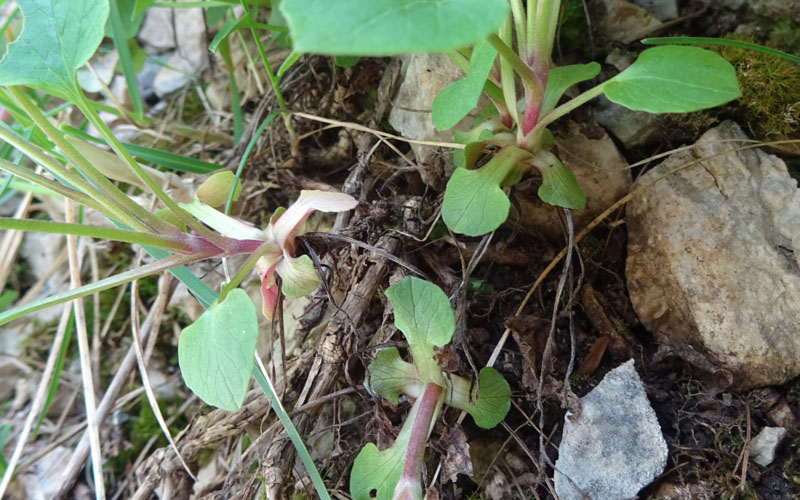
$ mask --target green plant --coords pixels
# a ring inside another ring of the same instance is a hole
[[[454,313],[444,292],[434,284],[414,277],[407,277],[385,291],[394,308],[395,324],[406,338],[413,363],[404,362],[397,347],[382,350],[368,368],[368,385],[376,392],[397,406],[401,395],[417,398],[393,445],[382,452],[373,444],[367,444],[361,451],[354,462],[350,482],[351,493],[354,499],[422,499],[421,477],[424,452],[427,441],[443,403],[470,413],[477,425],[483,428],[492,428],[504,419],[510,407],[510,387],[499,372],[490,367],[484,367],[480,372],[478,381],[474,383],[459,376],[443,373],[436,358],[435,347],[443,347],[450,342],[455,328]]]
[[[767,139],[795,137],[800,128],[800,62],[800,57],[789,54],[773,48],[755,44],[752,36],[732,34],[720,39],[698,38],[676,38],[674,43],[686,43],[716,45],[720,54],[736,68],[742,94],[737,103],[741,110],[743,119],[757,136]],[[643,43],[664,43],[667,39],[646,39]]]
[[[198,349],[190,343],[200,331],[204,337],[217,335],[221,328],[211,327],[227,312],[238,311],[234,318],[222,325],[230,330],[245,331],[249,338],[257,334],[255,311],[249,313],[252,304],[244,292],[235,288],[254,267],[258,267],[265,303],[264,314],[270,317],[278,292],[273,274],[281,274],[283,292],[292,297],[304,296],[320,283],[309,256],[294,257],[296,236],[302,233],[302,222],[314,211],[340,211],[352,209],[357,202],[348,195],[316,191],[303,191],[294,205],[277,211],[264,232],[215,209],[238,196],[238,184],[232,172],[215,173],[198,188],[191,203],[178,204],[159,187],[171,179],[157,170],[141,166],[119,142],[94,110],[78,85],[74,72],[94,53],[103,36],[102,27],[109,12],[107,0],[93,0],[89,2],[51,1],[53,11],[36,11],[37,0],[18,1],[23,10],[37,13],[26,17],[27,27],[16,42],[9,45],[8,54],[0,63],[0,80],[18,108],[11,112],[25,113],[60,151],[46,154],[7,128],[0,128],[0,138],[13,145],[62,182],[54,181],[29,169],[0,159],[0,169],[96,210],[118,224],[119,229],[37,220],[1,218],[1,228],[79,235],[138,244],[176,254],[134,270],[0,314],[0,325],[42,308],[77,298],[196,260],[245,254],[250,257],[209,310],[181,338],[181,363],[184,371],[197,371],[196,363],[202,362],[186,352]],[[108,153],[67,135],[53,125],[19,85],[39,88],[74,103],[102,135],[116,154]],[[150,213],[123,193],[106,176],[150,189],[166,207],[156,213]],[[234,385],[236,395],[220,407],[238,409],[247,385],[246,381]],[[254,338],[242,354],[240,370],[252,373]],[[223,396],[199,388],[199,395],[206,400],[217,401]],[[211,369],[228,370],[232,366],[217,366]],[[68,163],[76,168],[70,170],[62,163]]]
[[[535,169],[543,176],[539,195],[546,203],[572,209],[583,209],[586,202],[574,176],[551,151],[552,137],[547,126],[600,94],[621,106],[653,113],[687,112],[719,105],[739,97],[735,70],[716,53],[695,47],[667,46],[646,49],[628,69],[559,105],[559,101],[568,87],[595,78],[601,69],[598,63],[553,67],[551,56],[562,0],[460,0],[283,0],[280,5],[289,27],[295,51],[343,55],[386,55],[407,52],[444,52],[467,73],[465,78],[446,87],[433,102],[433,124],[438,130],[449,129],[475,107],[482,92],[486,94],[497,113],[481,122],[470,133],[456,133],[456,139],[466,147],[453,158],[458,167],[448,182],[442,206],[442,217],[450,230],[475,237],[494,230],[507,219],[510,203],[504,189],[519,182],[524,174]],[[478,160],[488,150],[491,158],[477,169]]]
[[[302,224],[313,211],[338,212],[353,209],[357,200],[340,193],[303,191],[298,200],[287,209],[278,209],[263,231],[226,214],[232,201],[238,196],[240,171],[258,135],[278,114],[270,113],[255,133],[236,172],[216,172],[193,193],[179,178],[139,164],[132,154],[153,157],[188,170],[209,172],[220,167],[162,152],[121,144],[97,113],[106,109],[85,97],[75,73],[94,54],[104,36],[111,14],[111,29],[123,42],[128,30],[117,7],[131,10],[131,2],[120,2],[111,9],[108,0],[18,0],[26,24],[18,39],[8,45],[6,55],[0,62],[0,103],[16,121],[15,127],[0,123],[0,138],[10,150],[16,149],[45,170],[49,176],[0,157],[0,168],[9,174],[2,185],[4,190],[19,178],[27,185],[60,196],[101,213],[118,227],[112,228],[75,223],[27,219],[0,218],[0,229],[57,233],[139,244],[156,258],[155,262],[31,303],[6,310],[6,295],[0,313],[0,326],[39,309],[80,298],[166,270],[185,282],[208,311],[183,331],[179,341],[179,361],[186,384],[208,403],[234,412],[240,408],[251,377],[255,376],[295,444],[321,497],[330,498],[310,458],[263,370],[256,371],[255,343],[258,333],[256,306],[238,286],[255,267],[261,279],[265,315],[272,316],[278,291],[275,275],[281,276],[281,291],[292,298],[307,294],[320,283],[310,258],[295,256],[295,238],[303,232]],[[204,259],[228,257],[243,254],[250,256],[218,296],[182,265]],[[42,109],[51,95],[65,102],[56,111],[75,105],[111,149],[113,154],[90,145],[81,131],[55,125]],[[112,180],[124,182],[153,193],[164,206],[152,213],[126,195]],[[194,199],[188,203],[177,202],[161,188],[168,184]],[[92,442],[96,481],[101,483],[99,456],[97,441]],[[1,497],[13,471],[9,467],[0,486]],[[137,16],[148,2],[138,2],[131,15]],[[85,337],[78,336],[83,359]],[[95,404],[87,398],[87,414]],[[240,2],[215,2],[227,7]],[[139,110],[134,110],[133,118],[143,118]],[[37,91],[48,96],[43,102]],[[84,392],[94,394],[90,385]]]

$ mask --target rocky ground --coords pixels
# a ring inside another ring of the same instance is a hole
[[[328,284],[308,298],[287,301],[282,324],[264,324],[260,348],[278,374],[279,389],[334,498],[348,498],[348,472],[357,453],[367,441],[382,447],[393,441],[409,402],[394,406],[363,389],[364,373],[377,345],[403,345],[392,326],[383,290],[405,273],[398,260],[418,267],[455,298],[457,326],[451,370],[467,376],[491,360],[512,386],[512,409],[503,425],[487,432],[452,410],[443,412],[426,455],[428,498],[697,499],[746,498],[769,500],[800,498],[800,159],[800,117],[800,66],[726,49],[721,52],[737,66],[744,98],[726,107],[687,115],[656,116],[630,111],[601,99],[553,126],[557,150],[587,195],[587,210],[571,214],[571,233],[564,212],[543,204],[536,196],[540,180],[531,176],[511,190],[512,214],[492,237],[469,239],[448,232],[437,216],[443,188],[453,168],[449,149],[383,139],[348,122],[422,141],[452,141],[452,133],[436,132],[429,123],[432,97],[460,75],[446,57],[425,55],[363,60],[350,69],[335,68],[327,57],[304,57],[281,83],[290,108],[313,116],[293,118],[300,143],[296,152],[279,119],[262,135],[247,165],[242,199],[233,212],[263,227],[275,207],[291,202],[301,189],[337,189],[355,196],[361,202],[348,221],[322,217],[311,221],[321,229],[361,241],[374,250],[313,235],[306,240],[330,272]],[[190,395],[176,370],[177,333],[202,311],[184,288],[165,278],[142,281],[142,311],[153,315],[150,374],[182,455],[198,475],[192,482],[163,439],[135,375],[126,316],[127,292],[107,291],[92,306],[105,339],[96,349],[103,388],[117,375],[124,386],[103,428],[108,489],[118,498],[253,498],[262,489],[277,498],[313,498],[307,476],[259,390],[252,390],[241,413],[212,410]],[[800,54],[800,6],[791,1],[598,1],[566,2],[556,64],[599,60],[605,79],[624,69],[643,47],[636,41],[648,35],[736,36]],[[208,53],[205,20],[197,9],[151,9],[137,39],[170,68],[146,64],[139,83],[154,109],[170,120],[228,135],[233,124],[224,117],[226,80]],[[71,459],[83,430],[77,367],[68,355],[64,376],[37,438],[28,446],[10,498],[53,498],[64,485],[53,480]],[[0,424],[8,424],[3,456],[9,457],[15,431],[26,416],[61,310],[0,332]],[[21,292],[50,293],[66,283],[60,241],[27,234],[7,286]],[[263,78],[241,66],[236,78],[247,114],[244,143],[276,103]],[[207,145],[195,139],[170,147],[184,154],[213,155],[217,163],[235,165],[244,150],[222,140]],[[133,252],[122,245],[87,248],[100,274],[131,263]],[[72,486],[60,490],[67,498],[91,498],[91,480],[78,459]],[[217,262],[192,269],[213,287],[225,278]],[[312,117],[337,120],[340,126],[330,127]],[[246,285],[255,298],[259,292],[256,280]],[[278,62],[287,52],[273,49],[271,56]],[[59,210],[43,200],[38,210]]]

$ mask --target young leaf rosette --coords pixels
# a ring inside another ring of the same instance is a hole
[[[282,282],[281,291],[288,297],[295,298],[307,295],[319,285],[320,281],[311,259],[306,255],[295,257],[295,238],[304,233],[304,222],[314,211],[329,212],[343,212],[354,208],[358,202],[352,197],[343,193],[303,190],[296,201],[286,210],[280,209],[274,214],[266,230],[267,238],[274,243],[256,263],[256,271],[260,276],[262,284],[261,289],[263,301],[262,311],[265,317],[271,319],[278,293],[275,274],[280,275]]]
[[[263,313],[266,318],[271,319],[279,291],[275,277],[276,273],[282,280],[281,290],[287,297],[296,298],[306,295],[315,289],[320,282],[311,259],[307,256],[295,257],[295,239],[304,232],[304,222],[314,211],[329,212],[343,212],[354,208],[358,202],[352,197],[343,193],[312,190],[303,190],[297,200],[287,209],[279,208],[272,217],[267,228],[263,231],[249,224],[228,216],[197,199],[193,203],[182,206],[190,213],[223,235],[241,240],[259,240],[265,242],[258,247],[259,258],[256,263],[255,268],[262,282]]]
[[[481,370],[477,384],[460,376],[443,373],[436,359],[436,349],[444,346],[450,342],[455,329],[454,313],[447,295],[435,284],[413,277],[407,277],[387,289],[386,294],[394,307],[395,325],[406,337],[413,364],[403,360],[398,349],[393,347],[382,350],[369,366],[367,383],[373,391],[395,404],[404,396],[416,400],[393,445],[381,451],[373,444],[367,444],[355,459],[350,480],[351,495],[356,500],[422,499],[421,475],[425,447],[442,405],[446,404],[470,413],[477,425],[483,428],[492,428],[504,419],[510,408],[510,387],[500,373],[488,366]]]
[[[196,322],[184,329],[178,341],[179,362],[186,385],[208,404],[231,411],[239,411],[248,388],[254,364],[254,355],[258,333],[257,313],[254,305],[244,290],[234,288],[210,306]],[[185,210],[225,236],[246,242],[254,242],[258,245],[252,258],[258,257],[255,268],[262,281],[263,313],[270,319],[279,292],[275,278],[276,272],[282,279],[282,292],[290,297],[299,297],[311,292],[319,283],[313,264],[307,256],[295,257],[295,238],[303,233],[303,223],[313,211],[340,212],[354,208],[358,204],[355,199],[342,193],[315,191],[302,191],[299,197],[289,208],[276,211],[266,229],[262,230],[222,213],[203,201],[220,202],[222,198],[209,195],[215,192],[229,192],[233,180],[218,177],[207,191],[198,193],[193,202],[182,206]]]

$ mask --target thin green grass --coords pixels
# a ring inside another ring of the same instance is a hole
[[[752,43],[742,41],[719,38],[701,37],[662,37],[658,38],[647,38],[642,40],[642,43],[648,45],[668,45],[672,44],[695,45],[706,45],[729,46],[760,52],[785,59],[795,63],[800,64],[800,57],[775,49]]]
[[[111,37],[119,55],[119,60],[122,71],[127,84],[127,90],[133,106],[133,117],[138,122],[143,115],[143,103],[138,88],[136,73],[124,30],[118,2],[112,1],[110,4],[110,15],[109,22],[111,29]]]
[[[259,126],[250,139],[243,155],[240,161],[235,174],[235,178],[230,191],[226,204],[224,213],[229,214],[233,200],[237,185],[238,185],[244,167],[251,152],[254,147],[257,140],[263,132],[266,127],[281,113],[277,110],[270,113]]]
[[[174,170],[183,172],[203,175],[212,173],[224,167],[219,165],[157,149],[128,143],[122,143],[123,147],[132,155],[146,162],[165,167]],[[94,143],[107,145],[102,139],[97,138],[68,125],[62,125],[61,130],[67,134]]]

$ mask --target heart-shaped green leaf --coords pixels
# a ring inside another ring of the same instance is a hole
[[[6,55],[0,62],[0,85],[28,85],[69,99],[77,90],[75,71],[94,54],[104,35],[104,30],[109,11],[108,0],[17,0],[18,4],[25,18],[23,30],[18,39],[9,45]]]
[[[476,170],[456,169],[447,184],[442,206],[442,217],[447,226],[454,232],[471,236],[479,236],[495,230],[507,219],[510,203],[501,186],[517,183],[525,167],[520,165],[520,161],[529,156],[528,152],[512,146],[501,148],[486,165]]]
[[[498,371],[491,367],[484,367],[479,373],[479,384],[473,384],[464,378],[453,375],[449,378],[450,388],[445,393],[445,403],[449,405],[467,412],[471,415],[478,426],[487,429],[493,428],[504,420],[510,408],[510,398],[511,392],[509,384]]]
[[[573,173],[567,168],[554,155],[547,153],[551,160],[549,165],[535,163],[542,176],[542,184],[538,191],[538,195],[543,201],[552,205],[577,210],[583,210],[586,204],[586,200],[579,185]]]
[[[437,286],[427,281],[414,277],[406,277],[387,289],[385,293],[394,306],[395,325],[402,331],[408,342],[409,348],[420,377],[424,381],[440,382],[441,378],[441,370],[434,358],[434,346],[441,347],[450,342],[455,328],[454,314],[447,295]]]
[[[720,105],[737,98],[741,95],[738,85],[735,70],[728,62],[716,53],[696,47],[674,46],[662,46],[644,50],[631,66],[604,84],[605,95],[612,101],[628,108],[653,113],[676,113],[689,112]]]
[[[469,73],[462,79],[451,84],[442,90],[433,101],[432,110],[432,123],[437,130],[447,130],[454,126],[471,111],[477,106],[484,85],[492,68],[497,53],[493,46],[484,40],[476,42],[471,56]]]
[[[399,396],[403,394],[413,397],[419,397],[424,389],[424,385],[420,379],[416,368],[413,364],[403,361],[397,348],[391,348],[383,349],[368,367],[368,377],[367,382],[374,391],[397,406]]]
[[[559,100],[565,91],[570,87],[580,82],[593,78],[599,74],[601,68],[599,64],[595,62],[585,64],[579,64],[555,67],[549,70],[548,74],[547,83],[540,111],[540,116],[544,116],[555,108]]]
[[[186,385],[206,403],[230,411],[239,411],[248,388],[254,364],[254,355],[258,333],[258,322],[255,306],[243,289],[235,289],[229,292],[222,303],[215,302],[194,323],[183,330],[179,338],[178,349],[180,369]]]
[[[338,55],[383,56],[402,53],[443,52],[471,45],[484,38],[497,29],[509,8],[508,0],[283,0],[280,6],[289,27],[296,51]]]

